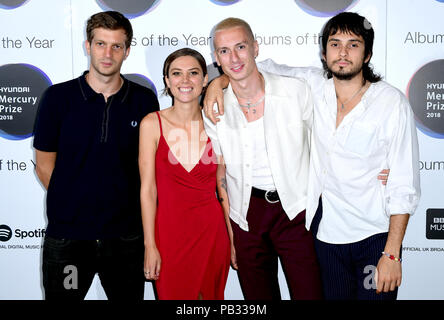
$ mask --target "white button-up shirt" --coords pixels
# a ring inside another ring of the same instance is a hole
[[[281,204],[290,220],[305,209],[307,201],[307,191],[309,168],[309,139],[311,131],[313,103],[309,87],[304,80],[275,75],[262,72],[265,82],[264,135],[269,163],[273,179],[280,198]],[[227,188],[230,207],[230,218],[240,226],[243,230],[248,231],[247,215],[252,187],[252,173],[254,154],[254,140],[247,127],[247,121],[230,86],[224,91],[224,99],[225,111],[219,122],[215,126],[204,114],[204,121],[205,129],[212,142],[215,153],[223,156],[226,164],[226,172]]]
[[[270,59],[258,65],[270,71],[291,76],[305,78],[311,87],[314,101],[314,120],[312,136],[306,226],[309,227],[317,208],[319,197],[322,193],[323,213],[317,236],[321,241],[338,244],[356,242],[378,233],[388,232],[390,214],[413,214],[419,202],[420,194],[418,142],[413,114],[407,99],[400,91],[383,81],[371,84],[358,105],[346,115],[340,125],[336,129],[337,102],[333,79],[327,79],[320,68],[296,68],[275,64]],[[387,185],[383,186],[377,178],[379,171],[387,168],[391,169]]]

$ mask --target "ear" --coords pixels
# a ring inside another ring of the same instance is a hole
[[[208,74],[206,74],[204,78],[203,87],[206,87],[208,83]]]
[[[368,63],[370,60],[372,56],[372,52],[370,52],[364,61],[364,63]]]
[[[85,47],[88,55],[90,55],[91,45],[89,41],[87,40],[85,40]]]
[[[259,46],[257,41],[256,39],[253,43],[254,53],[254,57],[256,58],[258,56],[259,52]]]
[[[214,51],[214,56],[216,60],[217,65],[220,67],[221,65],[219,61],[219,59],[217,51]]]
[[[124,60],[126,60],[126,59],[129,55],[131,48],[131,44],[126,50]]]
[[[168,88],[170,88],[170,84],[169,79],[167,76],[164,76],[164,80]]]

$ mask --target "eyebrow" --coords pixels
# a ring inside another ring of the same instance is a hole
[[[186,69],[188,71],[199,70],[200,72],[200,68],[196,67],[192,67],[194,68]],[[170,72],[171,71],[177,70],[180,71],[184,70],[184,69],[176,67],[175,68],[171,68]]]
[[[106,41],[99,38],[96,38],[91,41],[97,42],[101,42],[113,45],[123,45],[121,46],[125,45],[125,42],[120,42]]]
[[[363,41],[359,39],[350,39],[346,41],[349,42],[356,42],[363,43]],[[331,41],[337,42],[341,42],[341,40],[336,38],[332,38],[327,41],[329,42],[333,42]]]
[[[235,47],[240,45],[243,44],[248,44],[248,42],[249,41],[245,40],[243,41],[242,41],[238,43],[237,43],[234,45]],[[229,48],[227,47],[220,47],[216,48],[216,50],[227,49]]]

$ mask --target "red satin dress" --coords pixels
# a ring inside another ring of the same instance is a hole
[[[157,246],[161,257],[161,267],[159,278],[155,283],[158,298],[162,300],[196,300],[200,296],[206,300],[224,300],[224,291],[228,275],[230,260],[230,248],[229,239],[222,208],[216,197],[216,174],[217,166],[210,139],[208,139],[205,151],[193,169],[189,172],[178,162],[171,151],[163,135],[161,119],[157,112],[161,135],[156,153],[155,164],[158,201],[155,229]]]

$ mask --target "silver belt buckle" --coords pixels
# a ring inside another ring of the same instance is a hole
[[[276,190],[269,190],[265,192],[265,200],[269,203],[271,204],[279,202],[279,199],[274,201],[268,199],[268,196],[269,192],[273,192]]]

